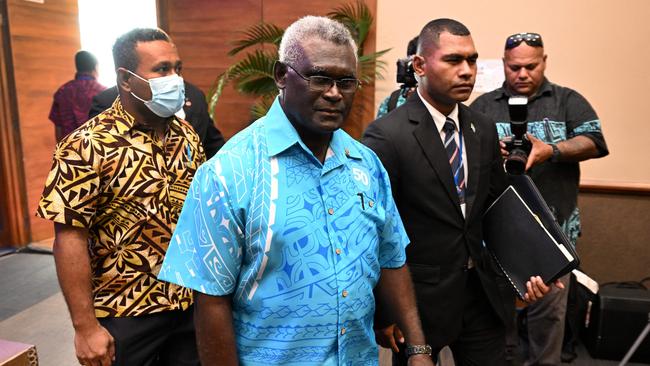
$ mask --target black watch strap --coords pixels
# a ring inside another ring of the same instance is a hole
[[[550,160],[551,162],[555,163],[559,162],[560,156],[561,158],[561,153],[559,149],[556,144],[550,144],[550,145],[552,148],[552,154]]]
[[[432,355],[432,349],[430,345],[415,345],[407,344],[406,347],[406,354],[407,358],[408,358],[414,355],[423,354],[430,356]]]

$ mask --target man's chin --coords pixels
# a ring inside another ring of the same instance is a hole
[[[471,95],[471,91],[467,92],[462,92],[456,93],[453,97],[454,101],[459,103],[467,101]]]
[[[318,118],[315,122],[315,126],[318,126],[319,129],[325,133],[332,132],[340,128],[343,124],[344,120],[341,116],[337,118]]]
[[[527,96],[531,93],[532,87],[530,86],[519,86],[521,87],[517,87],[511,88],[514,92],[516,95],[520,95]]]

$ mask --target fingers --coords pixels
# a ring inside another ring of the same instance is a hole
[[[75,337],[75,347],[79,364],[87,366],[111,366],[115,357],[115,350],[114,339],[110,333],[104,328],[100,326],[85,332],[76,332]]]
[[[399,352],[399,348],[396,343],[394,333],[395,335],[395,325],[391,325],[387,327],[380,329],[376,329],[375,332],[376,340],[379,345],[385,348],[389,348],[395,352]]]
[[[526,162],[525,172],[526,171],[527,171],[534,165],[535,161],[535,159],[533,155],[531,154],[528,158]]]
[[[549,291],[549,289],[543,282],[539,276],[531,277],[530,280],[526,284],[527,288],[527,292],[524,299],[528,302],[533,302],[543,297],[545,293]]]
[[[554,284],[558,289],[565,289],[565,287],[564,283],[562,283],[559,279],[555,281]]]
[[[111,366],[113,362],[113,361],[112,357],[109,357],[107,353],[101,360],[101,366]]]
[[[113,354],[109,356],[109,354],[107,353],[103,355],[98,355],[83,357],[78,357],[78,362],[79,360],[80,365],[89,366],[111,366],[114,360],[114,351]]]
[[[395,353],[399,353],[400,349],[399,350],[399,345],[403,344],[405,342],[404,337],[400,329],[396,326],[394,326],[393,329],[393,333],[391,337],[391,347]]]
[[[394,337],[390,337],[389,343],[390,341],[390,347],[393,352],[398,353],[399,353],[399,346],[398,346],[395,338]]]
[[[506,158],[509,154],[509,153],[506,149],[506,145],[504,141],[503,140],[499,142],[500,152],[503,158]]]
[[[405,339],[400,329],[396,326],[394,328],[394,337],[399,343],[403,344],[405,341]]]
[[[114,338],[111,336],[109,345],[108,356],[111,362],[111,363],[115,361],[115,353],[116,355],[115,349],[115,345]]]
[[[549,285],[548,287],[538,275],[534,280],[535,287],[538,289],[541,294],[540,298],[541,297],[548,293],[551,289]]]

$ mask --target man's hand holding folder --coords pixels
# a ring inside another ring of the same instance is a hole
[[[527,302],[534,302],[550,291],[549,285],[555,284],[560,289],[565,288],[557,279],[579,266],[579,260],[577,254],[530,178],[525,175],[510,175],[511,184],[486,212],[483,223],[485,245],[514,288],[519,298]]]
[[[540,276],[533,276],[526,284],[527,291],[524,296],[523,301],[529,304],[534,302],[540,299],[545,295],[551,290],[551,286],[547,286],[544,282]],[[565,285],[558,280],[555,280],[552,285],[553,285],[560,289],[565,289]]]

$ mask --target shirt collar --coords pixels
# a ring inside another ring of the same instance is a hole
[[[92,75],[85,73],[76,73],[75,76],[75,80],[95,80],[96,78]]]
[[[267,150],[269,156],[274,156],[283,152],[292,146],[297,144],[305,151],[311,154],[311,152],[301,140],[296,130],[287,117],[279,101],[279,97],[276,97],[271,107],[264,118],[264,127],[266,131],[267,139]],[[356,146],[352,142],[352,140],[343,130],[339,129],[333,133],[329,148],[333,154],[340,158],[345,156],[358,159],[361,159],[361,155]],[[331,152],[328,151],[328,157]]]
[[[130,131],[134,128],[139,125],[133,116],[125,110],[118,94],[118,96],[113,103],[112,108],[114,112],[115,127],[117,131],[120,135],[123,135]],[[170,123],[170,127],[177,125],[181,123],[176,116],[172,116],[174,117]]]
[[[450,114],[446,116],[439,111],[423,98],[418,87],[417,92],[420,98],[432,117],[436,126],[438,132],[442,132],[445,122],[448,117],[452,119],[455,122],[457,130],[459,128],[458,111],[459,111],[458,104],[456,104]]]

